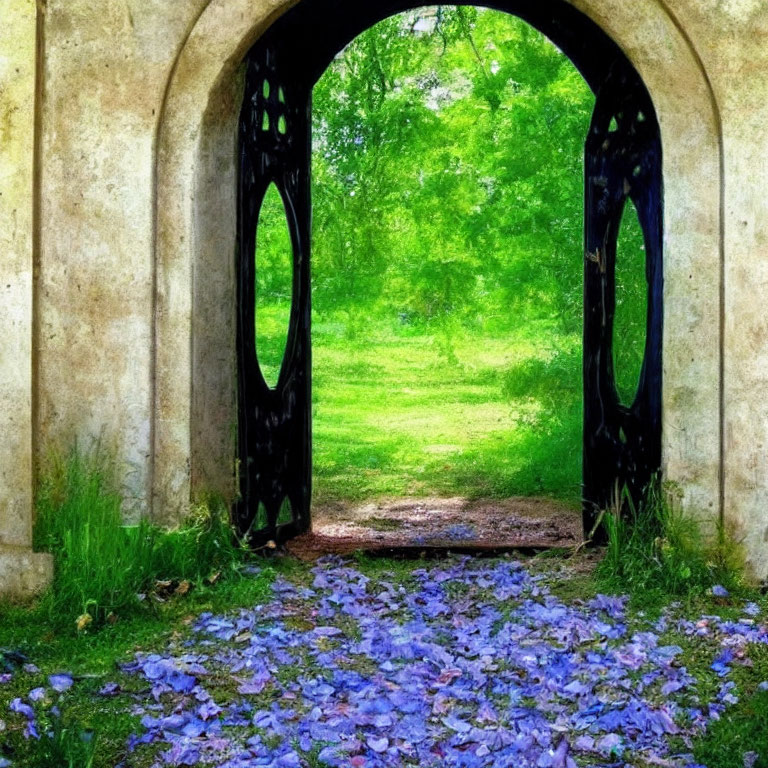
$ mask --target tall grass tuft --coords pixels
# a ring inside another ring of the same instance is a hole
[[[237,569],[246,552],[238,545],[228,519],[228,511],[224,503],[208,500],[197,505],[188,519],[177,530],[167,531],[142,521],[132,527],[123,525],[121,510],[122,501],[110,463],[98,449],[86,453],[76,448],[66,455],[51,455],[41,476],[36,503],[37,514],[34,533],[35,549],[52,553],[54,557],[54,581],[41,607],[47,610],[53,623],[73,625],[78,616],[84,616],[87,623],[101,623],[111,614],[122,616],[140,609],[144,596],[159,579],[201,580],[217,572]]]
[[[616,494],[617,498],[612,508],[605,511],[603,520],[608,538],[605,556],[598,566],[596,574],[604,588],[627,592],[641,602],[662,602],[672,596],[684,598],[703,594],[718,584],[736,593],[743,588],[743,564],[739,546],[722,526],[718,526],[714,536],[705,536],[696,520],[682,513],[671,492],[662,488],[657,480],[649,486],[643,501],[636,507],[625,490]]]
[[[86,613],[98,620],[112,612],[121,613],[135,606],[140,589],[152,576],[152,531],[144,522],[133,532],[123,527],[121,515],[121,496],[117,491],[109,464],[98,450],[87,454],[75,449],[65,456],[52,454],[41,477],[37,499],[37,514],[34,535],[35,548],[54,554],[54,581],[46,602],[53,621],[58,622]]]
[[[167,579],[184,579],[193,581],[203,579],[217,573],[236,572],[248,554],[245,544],[238,541],[230,521],[229,508],[225,501],[215,496],[205,496],[194,504],[189,515],[176,530],[155,530],[153,553],[153,570],[161,577]]]

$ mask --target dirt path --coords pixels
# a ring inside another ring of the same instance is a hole
[[[496,550],[519,548],[545,548],[574,546],[582,540],[581,513],[562,503],[548,499],[524,498],[470,500],[463,498],[409,498],[370,502],[359,504],[337,502],[313,508],[313,531],[290,542],[287,547],[291,553],[304,557],[315,556],[320,552],[348,553],[358,549],[378,551],[415,549]]]

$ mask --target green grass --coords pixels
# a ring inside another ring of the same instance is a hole
[[[709,728],[707,734],[696,743],[694,750],[694,757],[709,768],[745,768],[744,755],[748,752],[755,752],[760,756],[752,768],[768,768],[768,691],[759,691],[742,704],[737,705]]]
[[[88,452],[75,449],[65,456],[51,454],[41,475],[34,538],[35,549],[52,553],[54,557],[54,582],[38,607],[56,627],[68,626],[74,631],[77,617],[84,616],[84,623],[97,623],[146,609],[147,595],[157,580],[184,580],[197,583],[217,572],[236,570],[246,553],[237,542],[229,522],[229,511],[224,504],[213,499],[203,501],[193,508],[188,518],[175,530],[161,530],[144,520],[133,526],[122,525],[122,496],[117,492],[114,471],[103,454],[96,450]]]
[[[768,691],[755,688],[759,683],[768,679],[768,649],[765,645],[753,645],[749,648],[749,657],[754,665],[747,674],[741,673],[739,683],[740,698],[739,703],[728,709],[718,721],[711,724],[706,733],[696,741],[693,752],[695,759],[710,768],[745,768],[745,753],[754,752],[760,756],[753,768],[768,768]]]
[[[515,324],[490,318],[466,328],[437,323],[411,324],[381,312],[365,316],[369,322],[360,329],[348,312],[339,310],[313,317],[313,448],[315,501],[432,495],[505,498],[516,495],[548,496],[579,505],[581,477],[581,362],[579,334],[566,334],[558,320],[541,318]],[[258,340],[268,360],[278,359],[274,350],[284,343],[285,306],[278,304],[259,310],[263,323]]]
[[[66,628],[56,632],[44,611],[9,605],[0,606],[0,649],[12,649],[23,653],[41,669],[39,675],[18,671],[10,683],[0,687],[0,708],[5,714],[7,703],[16,696],[26,696],[34,686],[45,685],[44,676],[63,671],[76,673],[76,685],[61,698],[62,722],[68,731],[57,739],[32,744],[17,730],[0,731],[0,756],[17,760],[13,765],[43,768],[89,768],[83,756],[88,747],[79,737],[92,732],[95,749],[93,768],[111,768],[124,758],[126,737],[138,730],[139,718],[126,711],[126,701],[100,697],[96,693],[108,681],[118,682],[125,692],[139,692],[141,683],[136,677],[123,674],[118,665],[132,660],[136,652],[158,650],[187,636],[192,618],[205,611],[219,613],[264,602],[271,597],[271,583],[278,573],[292,578],[303,573],[305,567],[289,559],[276,558],[262,564],[261,572],[247,577],[224,580],[213,586],[201,584],[184,597],[174,597],[164,602],[152,602],[152,609],[120,618],[115,625],[105,625],[96,631],[75,635]]]
[[[44,713],[38,722],[38,729],[50,735],[38,739],[32,738],[27,741],[27,756],[28,764],[37,768],[93,768],[94,762],[98,747],[98,739],[92,730],[84,728],[71,717],[52,713],[50,708],[45,708]]]
[[[119,664],[131,660],[136,652],[182,645],[188,640],[192,619],[204,611],[222,613],[256,605],[271,598],[271,583],[277,574],[306,585],[311,578],[310,565],[287,557],[256,561],[262,566],[259,574],[225,580],[213,585],[201,584],[187,595],[152,603],[152,610],[129,615],[96,631],[77,635],[65,630],[54,631],[44,613],[10,605],[0,609],[0,648],[19,650],[41,668],[37,675],[18,671],[11,682],[0,689],[3,701],[25,695],[49,674],[64,671],[74,672],[78,682],[62,699],[63,727],[59,739],[32,744],[23,737],[15,720],[11,729],[0,735],[0,755],[16,759],[16,764],[47,768],[88,767],[89,744],[94,744],[93,768],[108,768],[125,758],[125,739],[139,729],[138,718],[127,711],[125,695],[113,700],[95,695],[105,682],[116,681],[128,695],[141,692],[141,679],[120,672]],[[758,682],[768,678],[768,647],[751,647],[749,655],[755,666],[733,668],[741,702],[729,708],[723,719],[695,741],[693,748],[697,760],[710,768],[737,768],[744,752],[750,749],[766,754],[765,719],[768,712],[768,696],[757,689]],[[543,576],[552,593],[565,602],[588,599],[605,587],[589,566],[596,556],[587,552],[572,560],[567,552],[529,558],[525,565]],[[712,694],[721,681],[709,668],[714,650],[705,638],[682,638],[671,632],[669,640],[684,646],[682,661],[701,681],[698,692]],[[361,572],[374,579],[386,579],[407,589],[415,587],[411,571],[425,566],[422,560],[394,560],[358,554],[354,560]],[[703,614],[741,612],[742,599],[719,600],[702,592],[679,608],[680,615],[697,617]],[[629,615],[632,626],[645,626],[643,603],[633,603]],[[152,760],[150,749],[131,763],[136,768],[148,768]],[[82,742],[81,735],[93,733],[92,742]]]
[[[458,333],[450,339],[452,358],[445,353],[444,340],[428,328],[411,334],[383,324],[364,337],[348,338],[315,325],[314,418],[315,499],[442,495],[505,497],[516,495],[547,495],[577,501],[580,495],[580,387],[564,385],[556,413],[549,406],[546,384],[511,397],[505,390],[505,382],[521,361],[541,360],[557,354],[537,346],[529,328],[498,335],[479,329],[478,334]],[[555,337],[554,343],[567,344],[569,340]],[[548,329],[536,328],[544,337]]]
[[[706,731],[695,738],[691,746],[673,738],[671,744],[673,751],[692,752],[696,762],[711,768],[744,768],[745,755],[750,752],[758,753],[759,758],[754,764],[755,768],[768,768],[768,692],[759,688],[760,683],[768,680],[768,646],[761,644],[750,644],[747,648],[748,666],[734,665],[731,678],[736,684],[734,691],[738,698],[738,703],[729,705],[719,720],[711,722]],[[698,681],[695,692],[700,701],[692,702],[696,707],[703,701],[715,701],[723,680],[709,668],[716,654],[705,638],[696,637],[682,637],[672,631],[661,637],[660,643],[674,643],[682,648],[681,662]],[[727,616],[729,609],[728,601],[698,598],[685,607],[683,614],[688,616],[713,615]],[[765,598],[760,601],[765,606]]]
[[[511,307],[507,295],[497,289],[467,296],[452,309],[432,316],[408,310],[408,305],[386,295],[350,294],[331,295],[317,283],[312,317],[314,498],[316,502],[411,496],[454,496],[503,498],[517,495],[552,497],[578,506],[581,499],[582,402],[581,306],[562,297],[580,280],[580,261],[575,260],[559,283],[533,270]],[[280,199],[274,194],[265,200],[260,228],[262,259],[268,266],[259,271],[259,293],[256,304],[256,337],[260,365],[269,384],[276,383],[284,353],[290,310],[289,274],[280,265],[288,244]],[[642,235],[636,217],[626,217],[621,232],[621,268],[617,270],[617,300],[615,360],[617,387],[624,402],[631,402],[642,362],[645,306]],[[507,256],[511,263],[524,262],[530,255],[515,251]],[[398,268],[383,266],[379,279]]]
[[[605,556],[597,568],[597,579],[606,590],[630,593],[636,603],[650,607],[662,605],[675,597],[690,599],[702,596],[715,585],[720,585],[733,593],[746,594],[748,589],[743,579],[743,564],[740,550],[736,542],[722,530],[718,530],[711,536],[707,537],[696,520],[680,511],[670,492],[653,482],[644,500],[635,508],[625,492],[614,509],[606,510],[604,521],[608,538]]]
[[[145,523],[130,527],[121,525],[121,496],[116,492],[111,468],[101,453],[74,450],[65,457],[51,456],[42,477],[35,534],[36,547],[53,552],[55,568],[53,585],[34,607],[0,603],[0,649],[22,655],[39,666],[39,672],[17,669],[10,683],[2,686],[3,713],[14,696],[26,697],[31,688],[45,684],[44,676],[65,670],[75,673],[77,684],[71,691],[37,704],[41,734],[46,734],[39,740],[25,738],[18,724],[0,735],[0,756],[37,768],[108,768],[124,758],[126,738],[137,730],[139,718],[126,711],[125,704],[96,695],[106,681],[117,681],[126,692],[138,692],[136,679],[121,674],[118,665],[132,659],[137,651],[174,643],[187,633],[193,617],[204,611],[221,612],[265,601],[271,595],[270,586],[277,573],[301,577],[305,568],[289,559],[260,560],[260,572],[246,575],[241,568],[248,554],[238,546],[229,525],[227,507],[211,498],[197,505],[178,530],[164,531]],[[161,595],[153,590],[160,578],[176,582],[189,581],[184,595]],[[76,632],[75,620],[86,611],[91,621]],[[61,715],[54,714],[53,704],[60,706]]]

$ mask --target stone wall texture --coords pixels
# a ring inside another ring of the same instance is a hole
[[[36,168],[35,156],[38,34],[35,0],[0,0],[1,19],[0,28],[0,330],[0,497],[0,594],[27,596],[39,591],[50,577],[52,565],[49,556],[32,555],[33,417],[35,390],[33,381],[34,351],[33,345],[34,327],[35,174]]]
[[[3,22],[0,27],[0,192],[0,258],[2,281],[0,285],[0,327],[3,331],[0,351],[0,447],[0,546],[27,546],[31,545],[32,420],[32,322],[34,209],[33,205],[36,33],[34,0],[3,6]]]
[[[265,28],[296,0],[101,0],[0,0],[0,281],[3,339],[0,361],[0,546],[30,548],[33,459],[51,446],[100,437],[122,461],[127,516],[150,514],[164,523],[178,518],[197,489],[232,490],[234,329],[231,255],[234,235],[234,151],[242,56]],[[768,3],[756,0],[570,0],[615,39],[642,74],[657,107],[664,146],[665,222],[664,463],[666,477],[680,485],[686,510],[713,526],[722,519],[745,544],[755,576],[768,577],[768,397],[768,222]]]

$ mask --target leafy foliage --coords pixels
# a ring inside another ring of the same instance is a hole
[[[437,9],[392,17],[371,28],[350,45],[314,88],[314,266],[316,299],[324,307],[363,301],[381,301],[381,310],[408,314],[411,319],[426,320],[450,313],[467,317],[483,307],[494,310],[559,313],[569,330],[578,330],[581,298],[582,153],[593,102],[592,94],[567,58],[531,27],[508,15],[469,8]],[[430,31],[416,32],[419,20]]]

